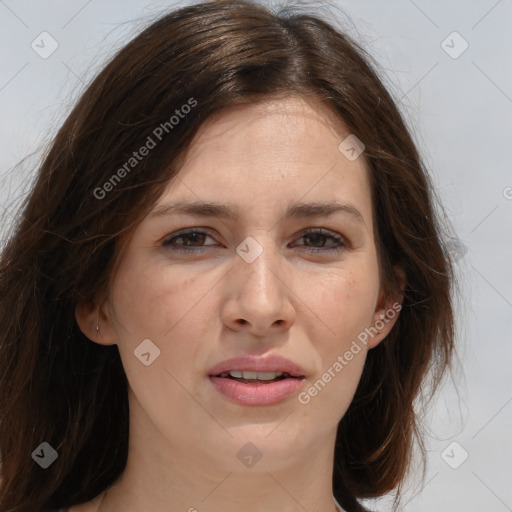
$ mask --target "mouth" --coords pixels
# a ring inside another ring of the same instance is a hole
[[[208,377],[214,388],[225,399],[239,405],[270,405],[281,401],[298,392],[306,378],[306,372],[300,365],[280,355],[274,354],[263,357],[246,354],[217,364],[208,373]]]
[[[233,370],[235,371],[223,372],[217,375],[213,375],[213,377],[224,378],[234,380],[241,383],[248,384],[253,384],[258,383],[263,384],[267,384],[280,381],[286,379],[304,379],[304,376],[296,375],[292,375],[287,372],[257,372],[251,371]]]
[[[238,370],[232,370],[208,376],[216,391],[220,393],[224,399],[236,404],[246,406],[266,406],[280,402],[297,393],[302,386],[306,376],[300,375],[293,375],[287,372],[261,372]]]

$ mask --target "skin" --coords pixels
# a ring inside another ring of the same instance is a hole
[[[397,300],[382,293],[373,228],[371,194],[364,155],[351,162],[337,148],[350,131],[323,106],[294,97],[285,100],[275,99],[221,113],[202,125],[178,177],[168,184],[157,205],[180,198],[233,204],[241,209],[238,221],[178,214],[144,218],[129,239],[106,301],[99,304],[80,304],[76,309],[77,324],[92,341],[106,345],[117,343],[129,384],[130,422],[129,458],[123,474],[107,492],[86,503],[71,507],[71,512],[95,512],[101,502],[101,512],[166,511],[230,512],[234,510],[300,512],[334,511],[332,487],[333,456],[337,425],[352,401],[368,351],[384,340],[399,315],[385,323],[379,334],[370,339],[344,368],[307,404],[300,403],[297,394],[268,406],[244,406],[227,401],[211,384],[207,371],[218,362],[243,354],[262,355],[273,353],[286,357],[305,368],[306,378],[300,391],[306,390],[344,354],[363,330],[375,324]],[[363,220],[343,212],[321,217],[283,220],[287,205],[298,202],[323,202],[333,200],[349,204],[358,210]],[[174,246],[187,244],[203,252],[184,254],[162,244],[184,228],[200,228],[207,236],[175,239]],[[133,353],[143,339],[149,339],[161,350],[160,356],[146,367]],[[235,250],[250,235],[264,250],[254,262],[246,263]],[[339,255],[325,250],[337,244],[330,237],[303,235],[306,228],[321,228],[344,237],[345,245]],[[250,441],[263,455],[251,469],[242,464],[236,454]],[[101,337],[95,331],[98,319]]]

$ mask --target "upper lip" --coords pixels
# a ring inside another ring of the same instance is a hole
[[[265,357],[246,355],[234,358],[218,363],[208,371],[210,376],[217,376],[223,373],[233,371],[273,372],[277,372],[286,373],[293,377],[305,377],[305,371],[301,366],[284,357],[277,355],[272,355]]]

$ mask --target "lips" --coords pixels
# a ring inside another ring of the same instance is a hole
[[[210,369],[209,378],[216,390],[226,399],[239,405],[246,405],[256,406],[269,405],[279,402],[296,393],[303,385],[305,378],[305,370],[299,365],[281,356],[274,355],[266,357],[243,356],[222,362]]]
[[[208,375],[212,377],[219,377],[224,374],[237,371],[248,372],[269,373],[273,372],[286,374],[290,377],[295,378],[305,377],[305,370],[299,365],[286,358],[277,355],[273,355],[266,357],[260,357],[247,355],[230,359],[217,364],[209,370]]]

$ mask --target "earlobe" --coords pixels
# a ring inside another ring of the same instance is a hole
[[[101,324],[103,323],[104,327],[103,331],[105,331],[106,322],[106,318],[101,308],[91,301],[81,302],[76,304],[75,309],[75,317],[78,325],[83,334],[92,341],[99,344],[106,345],[114,344],[112,342],[108,341],[109,337],[102,333]]]
[[[96,307],[93,302],[87,301],[89,302],[81,302],[76,304],[75,309],[75,317],[78,325],[83,334],[92,341],[99,342],[99,337],[95,327],[96,325]]]
[[[373,333],[373,335],[367,345],[369,349],[373,348],[381,342],[383,342],[388,335],[398,319],[399,313],[402,307],[400,302],[390,297],[386,302],[385,308],[377,310],[374,315],[372,326],[368,330]]]
[[[395,273],[399,282],[399,287],[401,292],[398,296],[382,295],[379,301],[379,305],[374,314],[373,319],[372,326],[368,329],[374,333],[367,345],[369,349],[373,348],[386,338],[395,324],[402,308],[403,296],[406,284],[406,277],[405,273],[401,267],[394,267]]]

